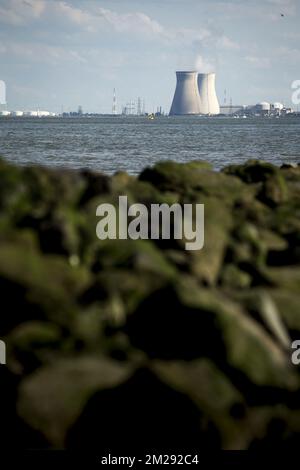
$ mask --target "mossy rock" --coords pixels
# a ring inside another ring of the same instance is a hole
[[[251,184],[265,181],[271,177],[279,174],[279,168],[275,166],[270,163],[259,160],[248,160],[245,164],[239,165],[232,165],[226,166],[223,170],[224,174],[232,175],[236,176],[246,183]]]
[[[7,366],[13,371],[18,374],[29,373],[43,364],[58,359],[59,355],[63,353],[63,339],[61,327],[52,323],[33,321],[22,323],[12,330],[6,338],[8,349],[8,357]]]
[[[144,170],[138,178],[121,172],[111,177],[97,172],[13,166],[0,159],[0,291],[3,305],[8,305],[1,315],[0,336],[7,342],[8,364],[4,370],[11,398],[18,392],[17,412],[14,399],[5,422],[21,422],[29,442],[34,435],[42,445],[58,448],[89,446],[89,440],[99,445],[99,434],[105,443],[113,436],[130,436],[137,440],[152,436],[147,423],[158,423],[155,436],[207,446],[238,449],[268,446],[276,428],[281,440],[288,442],[299,432],[299,370],[291,364],[290,342],[299,338],[300,238],[300,167],[279,168],[266,162],[250,161],[243,165],[232,165],[219,172],[213,171],[209,163],[198,161],[179,163],[164,161]],[[129,204],[201,204],[205,206],[205,240],[203,249],[194,252],[185,250],[185,240],[98,240],[96,208],[100,203],[112,203],[117,209],[120,195],[127,195]]]
[[[275,207],[288,201],[289,197],[289,192],[288,187],[283,177],[279,172],[266,180],[262,184],[262,186],[258,193],[258,199],[271,207]]]
[[[208,357],[230,376],[235,377],[235,371],[239,371],[239,386],[242,386],[244,379],[244,394],[251,388],[250,383],[255,387],[266,386],[293,389],[297,387],[297,382],[292,370],[288,359],[270,335],[237,304],[231,301],[216,290],[200,289],[192,279],[185,279],[181,277],[178,283],[156,292],[143,301],[134,314],[129,317],[125,328],[134,346],[143,350],[151,357],[165,359],[182,359],[189,360],[202,357]],[[157,308],[158,305],[167,305],[168,309],[162,310]]]
[[[99,247],[95,255],[95,259],[93,267],[93,272],[98,272],[105,269],[116,268],[133,269],[138,273],[148,272],[169,278],[176,276],[176,269],[168,262],[163,253],[159,250],[157,248],[151,240],[106,240],[104,241],[99,241]]]
[[[269,289],[269,295],[271,296],[277,307],[281,317],[288,329],[292,338],[295,339],[299,339],[300,327],[300,319],[299,310],[300,300],[300,296],[299,292],[293,291],[287,289],[281,288],[276,289]]]
[[[161,380],[177,391],[189,397],[207,419],[214,423],[220,434],[222,449],[240,449],[247,448],[250,433],[248,428],[249,422],[247,406],[241,394],[230,381],[215,364],[205,358],[188,362],[180,361],[152,361],[151,368],[158,376]]]
[[[44,366],[23,380],[19,389],[17,407],[19,415],[33,429],[40,432],[47,440],[51,447],[59,449],[64,448],[66,435],[68,431],[78,418],[82,412],[90,397],[98,390],[115,387],[127,379],[131,372],[130,368],[111,360],[90,356],[75,357],[67,359],[62,359],[52,364]]]
[[[4,317],[1,326],[2,333],[6,334],[8,330],[23,321],[51,319],[65,325],[71,324],[76,311],[76,299],[88,284],[91,275],[82,267],[72,267],[69,261],[53,255],[42,255],[36,247],[25,242],[22,237],[13,241],[2,243],[0,247],[0,286],[3,301],[6,305],[10,305],[12,314]]]
[[[89,170],[82,170],[80,173],[81,178],[84,180],[85,185],[80,196],[80,200],[78,202],[80,206],[85,205],[89,201],[95,197],[101,195],[110,193],[112,188],[111,180],[108,176],[101,173],[93,172]]]
[[[287,289],[292,293],[300,290],[300,267],[296,265],[297,266],[277,267],[268,268],[266,272],[271,282],[276,286]]]
[[[233,264],[226,264],[223,268],[220,277],[220,281],[221,285],[228,288],[239,289],[243,289],[247,288],[251,285],[252,279],[249,273],[243,271]]]
[[[231,295],[233,299],[239,302],[253,319],[263,326],[266,331],[269,333],[282,349],[288,353],[291,345],[291,339],[288,333],[284,319],[270,293],[274,290],[269,288],[254,287],[253,289],[235,291],[231,291]]]
[[[203,200],[204,206],[204,245],[201,250],[191,251],[187,254],[190,264],[190,271],[198,280],[207,285],[215,285],[219,275],[224,259],[227,248],[230,241],[230,231],[233,223],[230,211],[224,208],[220,211],[220,202],[215,198],[206,198]]]
[[[205,166],[201,165],[183,164],[168,161],[158,163],[152,168],[146,168],[140,175],[140,180],[149,182],[155,187],[162,191],[176,192],[183,196],[182,202],[195,201],[195,192],[200,195],[207,196],[212,196],[221,198],[223,204],[227,203],[230,204],[236,199],[240,197],[243,190],[243,185],[238,179],[233,176],[214,172],[210,170]]]
[[[170,280],[169,273],[166,277],[164,272],[159,273],[150,271],[138,272],[128,269],[116,269],[110,268],[98,273],[90,284],[80,297],[80,301],[83,306],[98,303],[102,304],[115,296],[119,297],[124,304],[126,313],[128,314],[132,313],[141,300],[148,296],[152,292],[165,285]]]

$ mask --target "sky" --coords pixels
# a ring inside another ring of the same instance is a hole
[[[300,78],[300,0],[53,0],[0,0],[0,79],[6,82],[8,109],[32,110],[43,109],[54,112],[77,110],[80,104],[85,112],[109,113],[112,109],[113,88],[116,89],[118,111],[129,101],[141,96],[145,101],[147,111],[151,112],[161,105],[168,113],[172,100],[176,83],[175,70],[198,70],[202,72],[215,72],[217,92],[220,104],[224,104],[225,89],[228,103],[232,99],[233,105],[254,104],[261,101],[279,101],[291,106],[292,82]]]

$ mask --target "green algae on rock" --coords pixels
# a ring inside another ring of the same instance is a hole
[[[14,423],[15,431],[7,445],[35,448],[78,448],[97,444],[97,435],[107,444],[111,438],[116,443],[132,439],[142,445],[193,443],[201,448],[224,448],[228,449],[265,448],[272,443],[274,423],[280,423],[276,446],[298,446],[300,442],[300,370],[292,364],[289,343],[300,336],[300,167],[296,165],[279,168],[266,162],[252,160],[242,165],[231,165],[216,173],[208,162],[194,161],[184,164],[165,160],[143,171],[137,178],[121,171],[110,177],[101,173],[15,166],[0,159],[0,288],[2,303],[0,334],[7,345],[7,366],[1,368],[4,402],[10,403],[3,415],[3,427]],[[103,202],[116,204],[120,195],[127,195],[129,203],[154,204],[205,204],[205,242],[202,251],[185,251],[183,240],[98,240],[96,236],[96,207]],[[150,433],[151,424],[156,427],[156,433]],[[12,401],[12,397],[17,397],[17,408]]]

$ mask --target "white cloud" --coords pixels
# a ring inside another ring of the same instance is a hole
[[[279,56],[280,60],[287,59],[290,61],[292,61],[294,63],[298,63],[300,60],[300,49],[290,48],[283,46],[280,47],[275,49],[275,51],[274,51],[277,56]]]
[[[57,16],[66,20],[77,26],[81,27],[87,31],[92,32],[96,32],[97,28],[97,23],[96,19],[93,14],[88,11],[85,11],[79,8],[77,8],[68,3],[64,1],[57,1],[59,2],[54,2],[49,5],[48,6],[49,13],[53,13]]]
[[[71,4],[64,1],[60,1],[49,6],[49,7],[55,15],[64,18],[75,25],[82,27],[83,30],[91,32],[100,32],[106,29],[111,29],[118,33],[124,33],[148,35],[168,37],[168,34],[162,25],[142,12],[118,13],[112,10],[100,7],[93,6],[92,10],[85,10],[72,6]]]
[[[144,13],[140,12],[119,13],[110,9],[99,7],[94,7],[90,11],[77,8],[68,3],[63,1],[58,1],[52,8],[55,14],[66,19],[86,31],[93,32],[101,32],[110,29],[117,33],[122,34],[138,35],[147,38],[162,40],[166,43],[185,45],[190,45],[196,42],[211,41],[219,48],[235,50],[239,49],[239,45],[226,36],[215,33],[205,27],[200,26],[196,29],[182,27],[176,28],[168,28]]]
[[[7,48],[6,45],[5,45],[1,43],[0,44],[0,54],[5,54],[7,52]]]
[[[14,42],[9,42],[0,45],[0,55],[7,54],[10,58],[13,55],[18,57],[21,63],[23,60],[41,63],[45,63],[53,65],[56,65],[60,62],[75,62],[83,64],[87,62],[86,58],[77,51],[71,48],[34,43]]]
[[[118,69],[131,60],[128,53],[116,52],[113,55],[109,49],[100,47],[81,47],[77,49],[74,47],[56,46],[32,42],[26,42],[8,41],[0,43],[0,56],[7,55],[5,56],[11,58],[14,56],[19,64],[26,62],[26,64],[44,64],[52,66],[72,64],[84,65],[85,69],[93,70],[99,68],[99,64],[106,64],[103,70],[107,71],[109,69],[115,73]]]
[[[23,0],[4,0],[4,6],[0,8],[0,20],[18,26],[40,18],[47,20],[47,29],[51,23],[57,28],[64,31],[65,37],[83,33],[94,34],[100,34],[111,31],[117,34],[133,35],[143,39],[160,42],[167,46],[178,49],[187,48],[179,53],[187,55],[194,54],[191,63],[195,60],[195,54],[201,51],[205,48],[227,50],[238,50],[239,46],[230,38],[206,27],[200,26],[196,29],[184,27],[166,27],[162,24],[145,13],[136,11],[125,13],[120,13],[111,9],[100,7],[96,2],[89,3],[81,2],[80,7],[76,6],[69,1]],[[61,49],[53,48],[50,51],[50,60],[58,60],[72,57],[80,62],[84,63],[84,59],[76,51],[63,53]],[[25,57],[31,57],[35,54],[30,49],[24,52]],[[11,46],[12,53],[18,54],[18,46]],[[72,32],[68,29],[62,29],[69,23],[72,27]]]
[[[137,36],[142,39],[160,42],[164,46],[176,50],[177,58],[181,57],[180,61],[185,63],[186,68],[194,67],[204,72],[216,70],[218,51],[223,50],[234,51],[239,50],[240,46],[226,35],[214,28],[200,26],[196,28],[184,27],[167,27],[155,19],[144,13],[137,11],[122,13],[107,8],[99,7],[99,3],[88,3],[82,2],[76,6],[69,1],[23,0],[3,0],[5,3],[6,21],[18,26],[40,18],[47,22],[47,28],[55,25],[56,30],[62,30],[65,38],[86,33],[90,35],[97,35],[112,31],[119,35]],[[15,41],[4,45],[0,49],[0,54],[7,53],[12,54],[26,60],[54,65],[65,62],[73,62],[92,67],[93,61],[102,61],[103,50],[94,46],[85,48],[78,45],[72,46],[58,46],[36,43],[23,43]],[[118,66],[124,65],[124,61],[120,60]],[[108,60],[112,69],[117,68]]]
[[[295,3],[295,0],[266,0],[268,4],[269,3],[274,4],[279,6],[288,7],[294,7]]]
[[[262,69],[266,69],[270,68],[271,64],[271,63],[270,59],[265,57],[251,56],[246,56],[245,59],[249,64],[256,68]]]
[[[197,71],[201,71],[203,73],[209,73],[215,71],[215,67],[216,67],[214,63],[210,61],[205,59],[203,56],[199,55],[198,54],[195,60],[194,67]]]
[[[25,24],[40,17],[45,10],[46,4],[45,0],[4,0],[3,4],[0,8],[0,22],[5,23],[11,25],[20,25]]]
[[[119,14],[111,10],[100,8],[98,10],[98,15],[106,21],[115,31],[123,33],[124,32],[128,32],[148,34],[161,35],[165,35],[165,30],[161,24],[154,20],[144,13],[136,12],[123,14]]]
[[[224,35],[217,39],[217,47],[228,50],[238,50],[240,49],[240,45],[229,38],[226,36]]]
[[[39,99],[44,97],[44,93],[40,91],[35,88],[28,86],[12,84],[11,87],[11,93],[16,94],[20,96],[31,96],[31,97]]]
[[[216,2],[217,9],[224,14],[224,19],[231,21],[235,19],[248,18],[256,19],[258,21],[282,21],[281,13],[287,16],[293,16],[296,12],[296,6],[299,0],[254,0],[246,2],[244,0],[232,1],[226,1],[222,0]]]
[[[198,41],[201,42],[208,40],[212,35],[211,31],[206,28],[199,27],[197,30],[189,28],[181,28],[170,30],[168,33],[168,37],[173,41],[183,44],[189,45]]]
[[[285,39],[290,40],[300,41],[300,34],[299,30],[298,32],[292,31],[294,32],[283,32],[281,36]]]

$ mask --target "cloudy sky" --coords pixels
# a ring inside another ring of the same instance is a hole
[[[101,112],[111,112],[113,88],[117,90],[118,109],[129,100],[140,96],[145,99],[147,111],[151,111],[160,105],[169,110],[175,86],[175,69],[196,69],[200,71],[215,71],[217,75],[217,90],[220,102],[224,103],[224,90],[227,89],[227,102],[231,96],[234,104],[251,104],[262,100],[279,101],[291,105],[291,82],[300,78],[300,0],[58,0],[0,0],[0,79],[6,80],[8,109],[47,109],[51,111],[76,110],[79,104],[83,106],[84,111]]]

